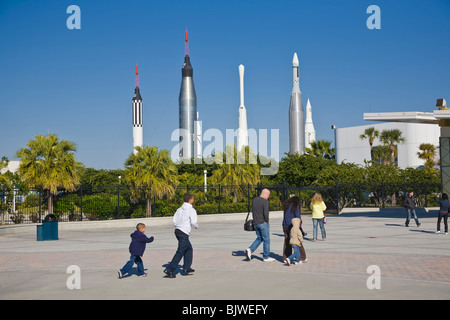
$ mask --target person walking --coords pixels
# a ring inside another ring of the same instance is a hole
[[[283,248],[283,261],[292,254],[292,248],[290,244],[290,235],[291,229],[293,225],[292,223],[292,219],[297,218],[301,219],[300,204],[300,200],[298,196],[292,196],[283,202],[283,214],[282,227],[284,235]]]
[[[289,266],[295,260],[294,264],[304,263],[307,261],[305,252],[303,246],[303,238],[301,230],[300,230],[302,222],[301,219],[296,217],[292,219],[293,226],[290,233],[290,245],[292,246],[293,252],[290,256],[284,259],[285,263]]]
[[[177,250],[168,266],[164,269],[164,273],[170,278],[175,278],[174,272],[183,257],[183,269],[184,273],[193,273],[195,270],[191,268],[193,260],[193,247],[189,240],[189,235],[193,226],[196,230],[198,228],[197,213],[193,206],[194,199],[192,195],[186,192],[183,197],[184,202],[180,208],[178,208],[173,218],[173,224],[175,228],[175,235],[178,241],[178,246]]]
[[[269,204],[268,200],[270,196],[270,191],[267,189],[263,189],[259,197],[255,197],[252,203],[252,207],[253,223],[257,238],[254,241],[250,246],[250,247],[245,250],[246,256],[249,261],[252,259],[252,253],[258,248],[261,243],[263,243],[263,262],[271,262],[276,259],[269,257],[270,251],[270,237],[269,214]]]
[[[404,202],[404,206],[406,209],[406,217],[405,226],[408,227],[411,218],[411,214],[412,214],[418,228],[421,225],[415,211],[415,204],[414,193],[413,191],[409,191],[408,195],[406,197]]]
[[[148,237],[144,234],[146,227],[144,223],[138,223],[136,227],[137,230],[133,232],[130,236],[131,238],[131,242],[129,246],[130,258],[128,262],[118,271],[118,278],[122,279],[125,274],[129,272],[136,262],[137,268],[137,273],[139,277],[144,277],[148,275],[144,271],[144,267],[142,259],[147,243],[150,243],[154,241],[154,236]]]
[[[447,224],[448,219],[449,207],[450,203],[449,202],[448,195],[444,193],[440,201],[437,197],[435,201],[436,201],[440,206],[437,223],[437,229],[436,234],[442,233],[440,231],[441,220],[443,219],[444,221],[445,234],[449,233],[448,232],[448,222]]]
[[[320,193],[315,193],[311,201],[310,207],[312,211],[313,231],[313,241],[317,241],[318,226],[319,224],[321,232],[322,236],[322,240],[326,241],[326,231],[324,225],[324,211],[326,210],[326,206],[324,202]]]

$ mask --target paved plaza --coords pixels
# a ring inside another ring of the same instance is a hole
[[[73,222],[78,228],[66,228],[60,222],[59,241],[36,241],[35,226],[12,232],[11,227],[0,229],[0,299],[112,299],[231,300],[340,299],[450,299],[450,235],[435,235],[437,210],[419,210],[420,228],[412,221],[409,227],[404,227],[404,210],[361,211],[344,213],[338,216],[328,216],[326,241],[321,241],[320,232],[318,241],[312,242],[312,223],[310,215],[303,215],[304,229],[307,233],[304,243],[308,260],[307,264],[286,266],[281,259],[283,236],[280,212],[270,214],[271,253],[276,262],[262,262],[262,244],[255,253],[251,261],[246,261],[244,251],[255,238],[255,233],[242,230],[245,215],[239,214],[235,219],[223,219],[231,215],[199,216],[199,229],[192,231],[190,238],[194,248],[194,275],[183,275],[178,269],[175,279],[166,278],[163,272],[165,266],[171,259],[177,246],[170,218],[158,218],[144,219],[147,226],[146,234],[154,236],[156,241],[147,245],[143,260],[148,276],[144,278],[133,274],[122,279],[117,279],[117,270],[123,266],[128,259],[129,236],[135,229],[130,226],[80,228],[84,222]],[[69,289],[66,282],[72,274],[67,272],[67,268],[72,265],[79,266],[81,289]],[[379,273],[378,288],[369,289],[367,283],[373,275],[369,266],[377,266]]]

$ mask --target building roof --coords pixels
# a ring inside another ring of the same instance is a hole
[[[363,119],[369,121],[399,122],[413,123],[417,123],[438,124],[438,117],[436,117],[436,111],[444,111],[442,110],[437,110],[433,113],[429,112],[417,112],[413,111],[409,112],[393,112],[371,113],[363,113]],[[450,118],[450,110],[448,110],[448,118]]]

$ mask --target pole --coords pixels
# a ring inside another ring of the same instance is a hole
[[[204,170],[204,191],[206,194],[207,190],[207,170]]]
[[[120,216],[120,182],[121,176],[118,176],[119,180],[118,189],[117,187],[118,193],[118,198],[117,196],[118,201],[117,212],[117,217],[115,218],[119,218]]]

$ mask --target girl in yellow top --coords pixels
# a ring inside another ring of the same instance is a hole
[[[310,207],[312,211],[313,229],[313,241],[317,241],[317,226],[319,225],[321,230],[322,238],[322,240],[326,240],[326,233],[324,225],[324,210],[326,210],[326,206],[324,202],[320,193],[315,193],[315,194],[312,199]]]

